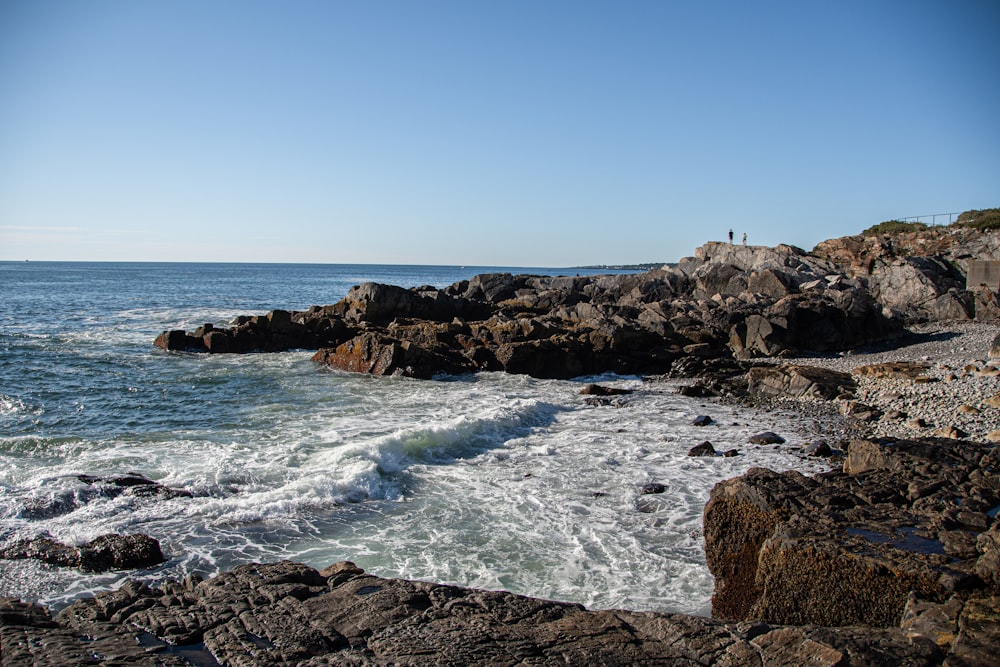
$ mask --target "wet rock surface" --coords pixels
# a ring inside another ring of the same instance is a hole
[[[0,551],[0,559],[7,560],[32,559],[56,566],[77,568],[91,572],[100,572],[153,567],[165,561],[158,541],[146,535],[140,534],[120,535],[108,533],[80,546],[67,545],[51,539],[43,537],[17,542]]]
[[[677,614],[617,611],[589,611],[578,605],[550,602],[517,595],[369,576],[351,563],[338,563],[320,572],[299,563],[281,562],[268,565],[248,564],[203,582],[193,578],[156,589],[135,582],[66,607],[54,619],[40,606],[9,600],[0,600],[0,641],[5,665],[127,664],[132,665],[456,665],[802,665],[937,665],[949,653],[931,638],[900,629],[782,627],[764,623],[732,623]],[[986,601],[983,612],[963,608],[967,653],[972,660],[983,653],[977,642],[984,615],[996,609]]]

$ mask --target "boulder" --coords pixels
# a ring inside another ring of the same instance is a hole
[[[718,455],[713,445],[710,442],[706,441],[688,450],[688,456],[695,457],[699,457],[703,456],[714,457]]]
[[[813,366],[784,364],[777,366],[755,366],[748,370],[748,393],[752,396],[790,398],[808,397],[829,400],[846,393],[851,395],[856,389],[856,383],[849,374]]]
[[[786,442],[784,438],[770,431],[764,431],[750,437],[748,441],[752,444],[762,445],[777,444],[782,444]]]
[[[857,290],[836,291],[827,290],[820,293],[792,294],[781,299],[771,305],[749,314],[741,322],[737,322],[729,329],[729,347],[738,358],[751,358],[755,356],[774,356],[785,353],[797,354],[804,351],[823,352],[845,350],[898,336],[902,331],[900,322],[888,319],[865,291]]]
[[[869,280],[871,292],[877,301],[890,309],[904,313],[910,318],[940,320],[969,319],[971,307],[968,297],[964,295],[964,277],[956,268],[939,258],[926,256],[911,256],[886,261],[880,260],[874,263]]]

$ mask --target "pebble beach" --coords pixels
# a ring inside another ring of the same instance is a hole
[[[852,418],[848,431],[860,429],[869,435],[902,438],[924,436],[962,437],[976,441],[994,441],[1000,438],[1000,399],[993,400],[1000,392],[1000,360],[989,358],[990,347],[1000,330],[999,325],[973,322],[953,322],[911,326],[903,338],[880,345],[831,356],[797,357],[791,363],[821,367],[853,374],[857,384],[855,413],[862,415],[862,422]],[[875,377],[853,373],[860,367],[889,362],[908,362],[928,364],[917,380],[901,377]],[[855,403],[839,400],[834,403],[842,414]],[[863,406],[875,408],[875,415],[866,420]],[[775,359],[775,363],[789,363],[788,359]],[[818,403],[817,399],[803,399],[808,403]]]

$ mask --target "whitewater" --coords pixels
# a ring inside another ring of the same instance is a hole
[[[310,361],[311,351],[238,355],[167,353],[151,345],[159,331],[229,321],[235,316],[333,303],[362,281],[442,287],[483,272],[566,273],[555,269],[351,265],[4,263],[0,269],[0,546],[42,535],[76,545],[106,533],[144,533],[159,540],[168,562],[151,570],[92,574],[25,561],[0,562],[0,593],[59,607],[80,596],[112,588],[131,577],[152,583],[193,573],[207,576],[250,561],[298,560],[318,568],[349,559],[373,574],[495,589],[598,607],[708,614],[713,581],[705,566],[701,514],[713,484],[757,466],[817,473],[825,464],[802,456],[797,449],[822,427],[805,417],[681,397],[674,382],[611,375],[562,381],[492,373],[435,379],[377,378],[331,371]],[[135,472],[192,495],[172,499],[105,496],[78,476],[120,474]],[[578,392],[590,381],[635,390],[604,405],[589,405]],[[688,449],[708,439],[717,450],[739,449],[737,457],[689,457]],[[787,445],[749,446],[748,437],[766,429],[786,437]],[[643,486],[663,483],[664,493],[643,495]],[[691,424],[698,414],[714,418],[706,428]]]

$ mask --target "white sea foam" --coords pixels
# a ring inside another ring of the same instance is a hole
[[[19,536],[47,534],[77,544],[107,531],[146,532],[163,541],[173,561],[154,577],[227,568],[249,559],[293,557],[321,566],[348,558],[377,573],[502,589],[596,606],[705,612],[711,586],[702,551],[701,510],[712,484],[757,465],[822,469],[781,448],[747,446],[747,436],[766,427],[801,441],[808,432],[788,419],[678,397],[670,386],[617,378],[603,380],[638,391],[615,406],[588,406],[577,394],[582,384],[491,374],[440,382],[366,378],[319,371],[294,354],[205,360],[178,358],[177,364],[201,363],[233,383],[243,374],[294,375],[295,396],[274,395],[226,429],[86,444],[82,450],[48,450],[46,470],[28,478],[5,475],[5,507],[54,504],[54,516],[26,520],[22,511],[2,517],[5,532]],[[101,496],[73,477],[77,473],[138,471],[196,494],[194,498],[159,500]],[[739,458],[691,458],[686,450],[707,438],[719,449],[739,448]],[[66,597],[57,576],[40,597],[51,602]],[[663,495],[640,495],[640,488],[650,481],[667,485]],[[712,415],[717,423],[701,429],[690,424],[699,411]]]
[[[306,352],[238,356],[165,353],[150,344],[160,330],[226,322],[238,313],[263,312],[294,297],[317,303],[337,301],[318,277],[307,287],[285,280],[259,301],[245,298],[245,281],[234,267],[212,268],[226,296],[201,294],[200,276],[175,280],[170,266],[151,282],[144,278],[131,285],[131,305],[123,310],[118,293],[97,291],[81,300],[80,314],[56,323],[35,324],[62,291],[16,313],[16,329],[0,330],[0,380],[0,544],[45,535],[76,545],[108,532],[142,532],[159,539],[169,562],[149,572],[93,575],[23,563],[4,563],[0,593],[60,604],[134,575],[153,582],[194,572],[211,574],[251,560],[299,559],[319,568],[346,558],[374,573],[492,588],[603,607],[706,612],[713,582],[704,564],[700,514],[713,484],[757,466],[818,471],[823,465],[797,456],[789,447],[749,447],[747,437],[760,430],[775,430],[795,445],[810,436],[813,425],[792,415],[767,414],[680,397],[671,385],[610,376],[590,379],[637,391],[611,405],[589,406],[579,395],[581,381],[545,381],[494,373],[432,381],[350,375],[317,368]],[[79,479],[80,475],[112,475],[133,471],[194,496],[166,500],[113,494]],[[740,457],[691,458],[686,451],[706,439],[718,450],[740,449]],[[664,494],[641,495],[642,486],[653,481],[667,486]],[[690,423],[698,413],[711,415],[716,423],[699,429]],[[21,387],[25,367],[32,369],[32,385]]]

